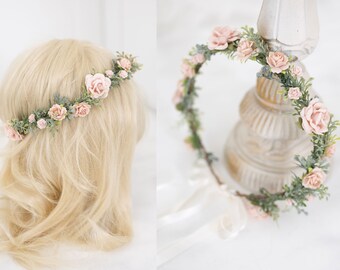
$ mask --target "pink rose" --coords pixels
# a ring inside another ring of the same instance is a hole
[[[199,53],[195,54],[193,57],[192,55],[191,62],[192,63],[195,65],[198,64],[202,64],[205,60],[205,58],[203,54]]]
[[[239,58],[241,62],[245,62],[249,57],[251,57],[254,52],[254,47],[253,49],[254,43],[254,42],[247,40],[241,40],[238,45],[237,50],[237,54],[238,60]]]
[[[332,155],[334,155],[336,150],[336,146],[335,144],[331,144],[333,145],[328,146],[325,151],[325,153],[324,153],[326,157],[330,158],[334,156]]]
[[[85,102],[80,102],[82,103],[79,103],[75,105],[74,104],[75,113],[75,117],[84,117],[89,114],[91,108],[91,104],[90,106],[89,104]]]
[[[47,123],[45,119],[39,119],[37,122],[37,127],[40,129],[45,129],[47,127]]]
[[[36,121],[35,119],[35,115],[34,114],[30,114],[28,118],[29,123],[32,123]]]
[[[125,70],[121,70],[118,74],[120,77],[124,79],[128,77],[128,74]]]
[[[302,95],[301,91],[300,91],[299,87],[293,87],[289,88],[288,94],[288,98],[292,100],[298,100]]]
[[[111,84],[111,80],[103,75],[103,74],[98,73],[94,75],[90,74],[86,75],[85,79],[85,83],[88,93],[94,98],[106,98],[110,89]]]
[[[172,99],[173,104],[176,105],[182,101],[184,89],[183,85],[183,81],[182,80],[178,82],[176,91]]]
[[[5,130],[5,132],[8,138],[13,141],[20,141],[25,137],[17,131],[11,126],[9,124],[5,124],[4,128]]]
[[[105,73],[108,78],[112,78],[114,73],[113,72],[112,70],[106,70]]]
[[[248,201],[244,200],[246,209],[250,216],[258,220],[263,220],[269,217],[269,215],[267,213],[263,211],[261,207],[257,206],[256,206],[252,204]]]
[[[319,135],[324,133],[328,131],[328,126],[330,119],[330,115],[327,109],[323,103],[319,102],[319,98],[314,98],[314,99],[310,101],[309,105],[301,110],[300,115],[302,119],[302,126],[306,133],[310,134],[311,133],[319,134]]]
[[[61,120],[65,119],[67,112],[66,108],[58,104],[55,104],[49,109],[48,114],[51,118],[57,121],[61,121]]]
[[[292,199],[286,199],[285,202],[287,206],[293,206],[294,202]]]
[[[120,67],[127,71],[129,71],[131,68],[131,61],[129,59],[125,58],[122,58],[118,60],[117,63]]]
[[[271,68],[271,71],[274,73],[280,73],[284,70],[285,70],[289,68],[289,60],[287,56],[283,53],[278,51],[276,52],[269,52],[269,54],[266,58],[268,64]]]
[[[302,180],[302,185],[307,188],[314,189],[318,189],[323,183],[325,179],[326,175],[323,171],[323,170],[317,167],[315,167],[311,172],[304,176],[304,177]]]
[[[208,47],[211,50],[223,50],[227,48],[229,43],[236,40],[240,38],[240,33],[236,30],[234,30],[228,27],[215,27],[213,31],[211,36],[210,37]]]
[[[298,77],[301,77],[303,75],[303,71],[301,67],[297,65],[291,65],[290,70],[292,74]]]
[[[185,144],[189,150],[194,150],[192,142],[192,138],[190,136],[186,138],[185,137],[184,142]]]
[[[195,76],[195,71],[193,67],[185,61],[182,64],[181,68],[182,72],[182,73],[184,76],[185,77],[191,78]]]

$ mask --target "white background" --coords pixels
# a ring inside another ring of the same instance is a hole
[[[10,62],[22,51],[43,42],[56,38],[71,38],[89,41],[113,51],[126,51],[138,56],[144,67],[135,77],[146,99],[149,113],[149,125],[147,133],[137,147],[132,176],[134,232],[135,236],[132,242],[120,249],[110,252],[85,252],[64,248],[60,252],[67,254],[73,264],[69,269],[96,270],[118,269],[135,270],[149,270],[155,268],[154,259],[156,247],[155,209],[156,205],[155,188],[156,163],[155,156],[155,82],[156,34],[156,0],[71,0],[15,0],[13,1],[1,1],[0,10],[0,31],[1,35],[0,50],[0,79],[1,79]],[[14,263],[8,255],[1,253],[0,258],[0,269],[12,270],[21,268]],[[7,139],[1,137],[1,147]]]
[[[208,269],[221,270],[229,269],[246,270],[282,270],[290,269],[329,270],[340,269],[340,151],[338,151],[333,164],[333,172],[328,182],[331,194],[330,201],[313,201],[308,208],[309,216],[299,215],[293,211],[283,215],[277,223],[270,220],[260,221],[250,220],[247,227],[236,238],[226,241],[213,237],[194,245],[189,249],[161,266],[159,270],[182,270],[187,269],[204,270]],[[158,132],[158,159],[158,184],[162,186],[170,183],[180,188],[187,179],[195,159],[195,153],[191,152],[183,143],[184,137],[188,134],[185,126],[179,124],[181,116],[174,109],[171,101],[180,73],[181,59],[185,57],[192,46],[197,43],[206,43],[213,28],[218,25],[229,25],[235,27],[250,25],[256,28],[256,24],[262,1],[258,0],[214,0],[204,1],[192,0],[180,1],[162,0],[158,6],[158,41],[159,61]],[[255,84],[256,76],[259,66],[255,63],[242,64],[229,61],[221,56],[204,68],[204,76],[197,80],[202,89],[198,103],[203,112],[204,139],[207,147],[221,158],[225,141],[233,126],[239,119],[238,106],[245,93]],[[340,120],[339,93],[339,83],[340,57],[338,51],[340,40],[339,36],[340,30],[340,2],[335,0],[318,1],[320,25],[320,39],[317,48],[304,62],[311,76],[315,77],[313,86],[336,117]],[[178,203],[178,197],[174,200],[168,197],[158,196],[159,211]],[[159,246],[165,238],[164,233],[173,235],[181,229],[174,224],[166,230],[162,229],[159,236]],[[218,168],[224,179],[232,181],[221,164]],[[205,218],[195,216],[188,219],[183,223],[201,221]],[[184,195],[189,191],[182,191]]]
[[[156,53],[156,0],[150,0],[77,0],[16,0],[12,1],[1,1],[0,16],[0,28],[2,36],[0,46],[0,79],[11,61],[22,51],[40,43],[53,39],[71,38],[89,41],[113,51],[125,50],[139,57],[139,61],[144,65],[143,74],[136,74],[136,78],[142,85],[149,104],[155,107],[155,96],[154,73]]]

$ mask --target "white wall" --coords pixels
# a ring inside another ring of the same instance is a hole
[[[137,81],[141,86],[151,107],[155,107],[154,65],[156,50],[156,0],[72,0],[14,0],[4,2],[0,7],[0,32],[2,36],[0,44],[0,80],[10,63],[20,52],[41,42],[56,38],[72,38],[90,41],[114,51],[127,51],[139,56],[139,60],[145,65],[143,71],[136,75]]]

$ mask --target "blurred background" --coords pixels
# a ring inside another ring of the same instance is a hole
[[[133,0],[74,0],[70,1],[64,0],[15,0],[2,3],[0,11],[0,27],[3,37],[0,46],[0,79],[11,61],[21,52],[28,48],[51,39],[59,39],[70,38],[89,41],[113,51],[124,50],[138,56],[140,62],[144,64],[142,75],[136,73],[136,77],[142,86],[150,106],[155,107],[155,86],[153,82],[156,42],[156,0],[141,1]]]
[[[134,228],[134,237],[132,243],[112,252],[84,252],[73,249],[64,248],[60,250],[76,265],[66,269],[98,270],[115,269],[149,270],[155,268],[154,257],[156,247],[155,222],[156,203],[155,188],[156,171],[155,136],[156,131],[155,122],[156,117],[155,112],[156,93],[155,78],[156,38],[156,0],[95,0],[15,0],[13,1],[2,1],[0,11],[0,31],[2,35],[0,46],[0,79],[3,78],[4,73],[12,60],[23,51],[48,40],[69,38],[89,41],[112,51],[126,51],[138,56],[139,62],[143,64],[143,69],[135,75],[135,80],[140,87],[142,94],[145,98],[149,117],[148,129],[142,141],[138,144],[132,171],[132,189]],[[0,269],[12,270],[21,268],[13,263],[10,257],[5,254],[0,254]],[[0,147],[2,148],[8,139],[1,132]]]
[[[158,171],[158,210],[159,216],[175,207],[193,191],[188,181],[196,160],[196,154],[186,147],[183,141],[188,134],[188,130],[179,113],[175,110],[171,100],[176,88],[177,81],[181,78],[180,66],[182,60],[196,43],[203,44],[207,43],[212,30],[216,26],[226,25],[237,28],[246,25],[256,27],[262,0],[189,0],[179,1],[163,0],[158,3],[158,92],[158,144],[157,149]],[[331,195],[329,201],[312,201],[308,207],[309,216],[298,214],[293,210],[283,215],[277,223],[270,220],[262,221],[249,220],[247,228],[235,238],[225,241],[212,236],[197,243],[160,266],[159,270],[188,269],[202,270],[243,269],[265,270],[274,269],[339,269],[338,259],[340,247],[340,185],[339,181],[340,171],[340,151],[338,150],[333,162],[332,173],[327,182]],[[223,164],[223,149],[229,133],[239,119],[238,107],[245,93],[255,85],[259,64],[250,62],[242,64],[237,61],[230,61],[222,56],[217,56],[203,69],[204,75],[199,77],[197,83],[201,89],[198,104],[202,112],[203,139],[207,148],[216,154],[221,161],[217,168],[223,179],[232,182]],[[338,72],[340,68],[340,57],[338,51],[340,40],[340,2],[335,0],[318,0],[318,5],[320,32],[319,42],[314,52],[303,61],[310,75],[314,77],[313,86],[335,117],[340,120]],[[174,222],[170,225],[159,228],[158,235],[158,248],[170,245],[189,234],[189,230],[183,233],[183,228],[194,227],[198,224],[204,225],[212,218],[211,213],[215,211],[213,206],[201,210],[198,214],[187,217],[180,222]]]

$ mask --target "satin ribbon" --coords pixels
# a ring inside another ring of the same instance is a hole
[[[173,241],[166,245],[161,247],[158,253],[158,264],[161,265],[182,253],[196,243],[215,235],[223,239],[230,239],[237,236],[240,231],[246,226],[247,220],[247,214],[243,203],[240,198],[233,195],[226,185],[222,186],[218,186],[212,178],[205,163],[199,163],[194,166],[188,182],[192,186],[194,190],[190,195],[167,212],[163,213],[158,219],[158,226],[159,230],[167,227],[171,228],[175,224],[184,220],[190,220],[190,218],[200,214],[201,211],[207,204],[212,203],[215,197],[223,198],[223,202],[226,206],[224,212],[211,220],[209,220],[191,233],[185,236]],[[162,192],[166,192],[167,188],[165,186],[161,187]],[[171,185],[168,188],[173,189]]]

